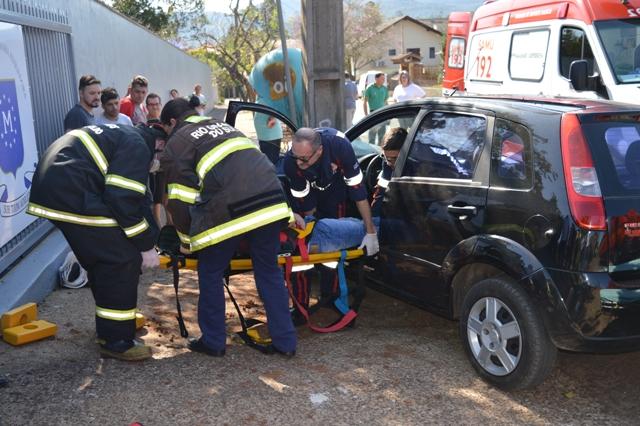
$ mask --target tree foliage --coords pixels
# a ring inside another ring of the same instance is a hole
[[[378,30],[383,22],[383,17],[379,5],[371,1],[364,2],[363,0],[347,0],[343,1],[345,62],[345,69],[354,72],[366,64],[379,58],[379,47],[383,42],[383,35],[379,34]]]
[[[178,42],[186,35],[194,33],[194,31],[205,23],[204,8],[204,0],[113,0],[112,7],[116,10],[134,20],[143,26],[156,33],[166,40]]]
[[[223,90],[230,84],[237,83],[240,87],[240,97],[245,100],[254,100],[255,96],[249,82],[248,77],[253,66],[261,56],[275,48],[279,39],[279,29],[276,4],[275,0],[265,0],[258,5],[254,4],[253,0],[249,0],[248,5],[241,9],[239,0],[229,0],[230,15],[217,16],[217,22],[210,22],[209,29],[199,33],[200,47],[192,52],[200,58],[216,65],[222,72],[217,78],[219,90]]]

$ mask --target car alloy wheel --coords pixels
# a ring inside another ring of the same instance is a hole
[[[514,371],[520,361],[522,352],[522,336],[519,324],[510,308],[499,299],[494,297],[485,297],[476,301],[470,311],[467,324],[467,334],[470,348],[473,355],[481,367],[491,374],[498,376],[505,376]]]

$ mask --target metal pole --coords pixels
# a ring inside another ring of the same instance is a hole
[[[290,113],[290,118],[296,126],[300,126],[301,123],[298,122],[297,112],[295,107],[295,103],[293,95],[293,90],[291,84],[289,63],[284,23],[281,0],[276,0],[277,9],[278,15],[281,44],[283,54],[284,70],[284,77],[285,89],[287,94]]]

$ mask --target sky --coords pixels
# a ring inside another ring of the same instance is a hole
[[[205,10],[212,12],[227,13],[230,11],[229,6],[230,2],[233,1],[235,4],[235,0],[209,0],[205,0]],[[284,14],[287,15],[287,9],[294,9],[299,10],[301,6],[300,4],[300,0],[281,0]],[[241,9],[247,5],[249,1],[247,0],[240,0],[240,7]],[[258,5],[262,3],[262,0],[253,0],[253,5]]]
[[[229,5],[231,0],[205,0],[205,10],[208,11],[222,13],[228,13],[230,10]],[[248,0],[240,0],[240,8],[244,7],[248,4]],[[254,0],[254,4],[259,4],[263,1],[259,0]]]

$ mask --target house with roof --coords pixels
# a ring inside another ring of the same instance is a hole
[[[358,69],[360,74],[373,69],[393,74],[398,72],[400,68],[406,69],[403,64],[407,67],[409,63],[420,63],[424,70],[441,70],[442,66],[441,54],[443,41],[443,32],[437,30],[420,20],[404,15],[382,24],[378,31],[381,36],[374,41],[379,51],[379,58],[366,64]]]

